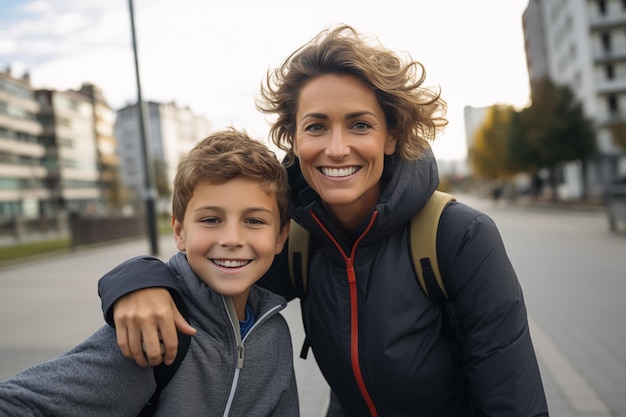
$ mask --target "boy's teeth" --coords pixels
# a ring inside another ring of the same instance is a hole
[[[215,260],[214,262],[219,266],[230,268],[236,267],[240,267],[246,265],[249,261],[228,260]]]

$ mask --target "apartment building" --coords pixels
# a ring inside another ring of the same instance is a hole
[[[574,198],[582,196],[584,184],[592,197],[601,195],[605,186],[626,177],[626,157],[623,150],[614,142],[611,126],[626,121],[626,0],[529,0],[529,4],[523,15],[523,21],[528,71],[532,90],[534,81],[548,76],[557,84],[569,86],[583,106],[585,115],[593,121],[596,130],[598,145],[598,154],[584,163],[569,163],[564,168],[564,182],[561,187],[562,196]]]
[[[0,71],[0,228],[14,230],[13,219],[37,219],[49,210],[48,205],[50,194],[46,184],[47,170],[41,163],[46,154],[46,148],[38,140],[43,128],[36,118],[40,108],[33,91],[27,74],[20,78],[12,77],[10,70]]]
[[[43,130],[40,136],[40,143],[46,147],[47,152],[41,163],[47,170],[46,184],[51,193],[48,203],[52,211],[65,211],[72,214],[83,215],[95,214],[102,209],[103,197],[99,184],[98,155],[95,133],[93,107],[88,97],[73,91],[62,91],[40,89],[34,92],[40,107],[38,118]]]
[[[93,127],[96,144],[97,160],[99,178],[98,180],[101,193],[108,207],[109,211],[117,211],[122,207],[129,197],[124,186],[121,182],[119,176],[119,159],[117,153],[117,141],[114,135],[115,117],[115,112],[109,105],[101,88],[89,83],[84,83],[76,92],[88,98],[92,106],[93,118]]]
[[[199,140],[207,136],[211,129],[211,124],[206,117],[196,114],[187,107],[180,107],[175,103],[161,103],[152,101],[144,104],[145,129],[148,143],[147,154],[153,166],[153,184],[159,196],[157,209],[161,212],[169,212],[171,203],[171,192],[173,181],[179,161]],[[120,175],[123,182],[135,192],[138,197],[145,196],[145,169],[143,159],[143,148],[140,131],[139,116],[139,109],[136,103],[118,110],[115,125],[115,135],[117,139],[120,162]]]

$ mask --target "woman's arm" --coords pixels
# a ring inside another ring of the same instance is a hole
[[[176,356],[178,345],[177,329],[183,333],[192,335],[196,332],[185,320],[176,307],[173,297],[178,297],[177,283],[169,268],[156,257],[134,257],[122,263],[103,276],[99,281],[98,289],[106,322],[116,328],[117,342],[124,356],[137,362],[139,366],[157,365],[163,361],[167,364],[171,364]]]
[[[495,416],[514,414],[528,416],[547,416],[547,404],[537,361],[530,336],[522,289],[508,257],[497,227],[489,217],[474,210],[464,210],[462,206],[457,206],[448,211],[440,224],[442,241],[438,242],[439,260],[450,260],[445,263],[444,280],[455,306],[464,338],[463,349],[463,365],[470,384],[470,391],[476,415]]]

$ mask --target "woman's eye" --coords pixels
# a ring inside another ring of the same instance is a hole
[[[353,128],[357,130],[366,130],[370,128],[371,126],[370,124],[363,122],[356,122],[355,124],[354,122]]]
[[[305,130],[311,132],[320,132],[324,130],[324,126],[320,124],[313,124],[306,126]]]

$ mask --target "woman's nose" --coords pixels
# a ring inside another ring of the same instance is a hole
[[[350,151],[349,145],[347,141],[347,137],[341,129],[336,129],[331,132],[329,142],[325,150],[326,154],[330,157],[337,159],[338,158],[342,158],[348,155]]]

